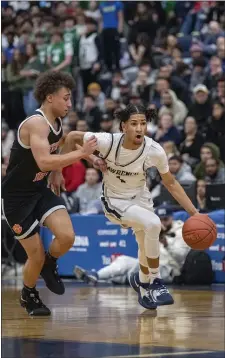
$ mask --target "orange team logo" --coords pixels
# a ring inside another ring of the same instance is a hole
[[[15,224],[12,228],[15,233],[19,235],[22,231],[22,227],[18,224]]]

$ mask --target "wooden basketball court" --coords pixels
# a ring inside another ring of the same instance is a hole
[[[175,305],[158,308],[156,315],[151,311],[146,311],[137,303],[137,295],[130,287],[112,286],[102,285],[95,287],[88,286],[71,281],[66,283],[66,293],[62,296],[56,296],[45,288],[43,282],[39,282],[40,295],[52,311],[52,316],[47,318],[30,318],[18,303],[21,281],[2,281],[2,358],[119,358],[164,357],[169,358],[176,357],[225,358],[224,329],[224,284],[205,289],[198,288],[192,289],[171,289],[175,301]]]

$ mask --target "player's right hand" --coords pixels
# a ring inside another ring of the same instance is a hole
[[[83,145],[82,150],[84,154],[84,157],[86,157],[90,155],[96,150],[97,150],[97,138],[95,136],[91,136]]]

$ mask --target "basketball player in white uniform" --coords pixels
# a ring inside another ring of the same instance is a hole
[[[107,169],[104,173],[103,178],[103,193],[101,198],[104,208],[105,214],[110,221],[133,229],[139,246],[138,255],[140,266],[139,275],[131,275],[130,280],[130,284],[138,293],[138,301],[144,308],[153,309],[161,305],[173,304],[174,300],[160,278],[159,269],[159,236],[161,229],[161,223],[159,217],[154,213],[151,195],[146,185],[146,170],[150,167],[156,167],[161,175],[163,183],[169,191],[184,209],[191,215],[199,214],[189,199],[183,189],[170,172],[166,155],[162,147],[152,139],[145,136],[147,125],[147,121],[151,120],[152,113],[140,105],[128,105],[125,109],[116,114],[117,118],[120,119],[122,133],[111,134],[107,133],[75,132],[71,132],[68,136],[66,142],[71,149],[75,142],[80,143],[85,142],[94,135],[97,139],[97,145],[100,156],[106,161]]]

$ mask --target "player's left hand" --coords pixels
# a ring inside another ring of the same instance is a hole
[[[61,172],[57,171],[52,171],[49,176],[48,181],[48,187],[58,196],[60,196],[60,193],[61,189],[65,191],[66,191],[65,185],[65,181],[63,176]]]
[[[96,169],[102,171],[100,172],[105,172],[107,170],[107,166],[105,161],[103,159],[96,157],[93,161],[93,167]]]

